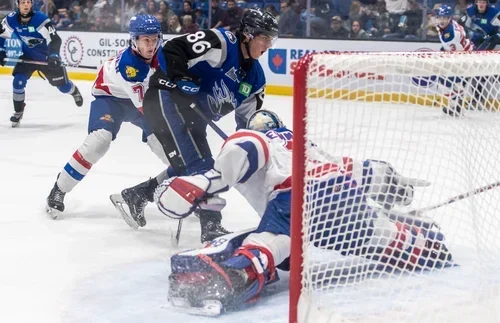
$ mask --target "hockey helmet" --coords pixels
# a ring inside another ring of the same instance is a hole
[[[265,12],[258,8],[254,9],[248,9],[244,14],[241,20],[239,28],[236,33],[240,35],[239,36],[240,40],[243,40],[247,35],[250,39],[250,40],[259,35],[264,35],[270,37],[274,46],[275,43],[278,37],[278,23],[276,19],[271,13]]]
[[[130,19],[129,28],[130,39],[131,45],[133,50],[140,54],[137,44],[138,37],[142,35],[158,35],[158,41],[157,45],[155,49],[155,53],[159,48],[163,40],[161,26],[157,19],[153,15],[137,14]]]
[[[439,8],[438,9],[436,15],[438,17],[451,17],[453,14],[452,8],[448,5],[443,5]]]
[[[247,122],[246,128],[250,130],[265,132],[271,130],[285,127],[282,121],[277,114],[271,111],[267,110],[257,110],[250,116]]]

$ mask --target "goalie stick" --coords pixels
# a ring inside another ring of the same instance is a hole
[[[416,216],[420,213],[424,213],[456,202],[492,189],[500,186],[500,180],[492,183],[469,191],[449,198],[446,200],[439,203],[422,208],[414,210],[409,212],[409,215]]]

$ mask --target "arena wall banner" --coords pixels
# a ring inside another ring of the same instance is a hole
[[[292,95],[293,72],[298,60],[309,52],[342,51],[399,51],[430,51],[439,50],[440,43],[400,42],[359,41],[325,40],[311,39],[279,39],[275,47],[271,49],[260,59],[267,81],[267,94]],[[93,32],[59,31],[62,42],[60,54],[69,71],[70,76],[74,79],[94,80],[96,70],[104,61],[113,56],[120,50],[127,46],[130,34],[124,33],[99,33]],[[20,53],[20,45],[19,40],[8,41],[8,57],[17,57]],[[1,68],[0,73],[4,74],[11,73],[11,69]],[[175,35],[164,35],[164,39],[171,38]]]

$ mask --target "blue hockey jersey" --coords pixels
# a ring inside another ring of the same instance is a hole
[[[471,18],[472,23],[476,25],[483,30],[486,34],[491,36],[497,33],[500,25],[499,14],[500,16],[500,11],[494,7],[488,6],[484,13],[479,13],[476,6],[470,6],[466,11],[467,16]]]
[[[217,120],[235,109],[236,115],[237,129],[242,128],[246,125],[246,121],[251,114],[262,105],[265,84],[266,82],[264,72],[258,60],[254,60],[250,68],[245,69],[242,63],[242,57],[240,51],[240,43],[236,36],[231,32],[222,28],[218,29],[204,30],[174,38],[168,41],[164,46],[163,52],[167,63],[167,73],[171,81],[188,75],[200,82],[200,89],[197,95],[197,103],[207,115],[211,115],[212,119]]]
[[[48,55],[54,53],[59,54],[61,44],[61,40],[51,22],[49,18],[43,13],[36,11],[29,21],[25,24],[21,22],[19,12],[15,11],[6,16],[2,22],[3,31],[0,35],[0,48],[5,48],[5,40],[11,38],[16,38],[20,40],[23,54],[25,58],[40,61],[46,61]]]

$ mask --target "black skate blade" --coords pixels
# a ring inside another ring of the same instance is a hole
[[[203,300],[203,307],[194,307],[190,305],[189,301],[183,298],[171,298],[170,302],[174,307],[177,311],[185,313],[192,315],[215,317],[219,316],[223,313],[224,309],[223,305],[220,301],[216,300]]]
[[[130,213],[126,210],[125,206],[126,204],[121,195],[122,194],[113,194],[109,196],[112,203],[119,212],[123,218],[126,223],[132,228],[137,230],[139,227],[138,223],[133,219]]]
[[[50,207],[47,204],[46,208],[46,212],[51,218],[55,220],[61,213],[62,212],[58,210]]]
[[[12,128],[16,128],[19,127],[19,126],[21,122],[19,121],[17,122],[12,122],[11,126]]]

